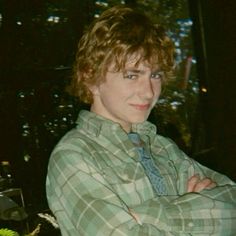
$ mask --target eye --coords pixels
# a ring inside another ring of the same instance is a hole
[[[138,76],[139,75],[135,74],[126,73],[125,75],[124,73],[124,77],[123,75],[124,79],[134,80],[138,78]]]
[[[158,79],[156,80],[161,79],[163,78],[163,72],[156,72],[151,74],[151,79]]]

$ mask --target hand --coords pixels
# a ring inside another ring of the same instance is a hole
[[[200,179],[200,177],[197,173],[196,175],[194,175],[188,180],[187,191],[188,192],[199,192],[205,189],[208,189],[213,188],[217,185],[216,184],[212,179],[208,178],[206,178]]]

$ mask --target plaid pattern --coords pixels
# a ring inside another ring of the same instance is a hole
[[[129,139],[127,134],[116,124],[88,111],[82,111],[79,116],[77,127],[65,135],[55,148],[49,161],[47,181],[47,195],[49,206],[57,218],[63,236],[71,235],[90,236],[105,236],[109,235],[118,236],[183,236],[187,235],[206,236],[210,235],[217,236],[236,236],[236,185],[226,177],[201,165],[188,157],[171,141],[156,134],[155,126],[147,122],[133,126],[132,131],[138,133],[143,141],[145,146],[164,180],[167,194],[163,196],[157,196],[154,192],[150,182],[142,166],[138,160],[139,157],[134,145]],[[218,185],[215,189],[205,190],[200,193],[186,193],[188,178],[197,173],[202,177],[206,176],[212,178]]]

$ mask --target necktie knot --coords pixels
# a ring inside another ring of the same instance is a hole
[[[137,133],[132,132],[128,134],[128,136],[130,140],[134,145],[139,147],[143,146],[143,143],[141,139],[139,134]]]

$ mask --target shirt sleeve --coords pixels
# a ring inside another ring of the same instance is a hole
[[[230,189],[236,187],[236,183],[231,180],[226,176],[205,166],[202,165],[193,159],[189,157],[181,150],[178,147],[172,140],[165,138],[161,136],[156,136],[154,143],[155,145],[162,144],[156,149],[153,151],[159,154],[153,157],[157,165],[157,167],[160,162],[164,168],[166,172],[166,179],[168,176],[172,176],[170,180],[171,184],[173,184],[177,186],[178,195],[182,195],[186,193],[187,189],[187,182],[193,175],[198,174],[201,179],[206,178],[210,178],[216,183],[218,187],[229,186],[225,188]],[[225,191],[224,196],[228,195],[229,198],[231,195],[230,191]]]
[[[159,197],[149,201],[136,208],[135,211],[141,217],[140,221],[152,224],[155,217],[155,212],[152,210],[159,208],[158,205],[162,206],[162,210],[160,218],[156,220],[156,224],[161,223],[162,219],[170,225],[168,231],[180,233],[189,233],[189,235],[214,235],[223,236],[229,235],[233,236],[236,231],[236,206],[235,201],[227,201],[226,198],[218,200],[216,196],[216,192],[220,193],[222,191],[229,191],[223,187],[218,187],[213,190],[215,198],[211,198],[210,189],[208,194],[202,193],[187,193],[181,196],[175,197]],[[231,194],[236,196],[236,188],[231,186]],[[161,217],[165,214],[165,219]]]
[[[184,194],[181,196],[174,196],[158,197],[147,201],[130,209],[114,191],[111,186],[107,183],[102,174],[98,172],[95,165],[88,163],[79,153],[71,151],[59,151],[53,155],[50,161],[47,180],[47,195],[50,208],[56,216],[62,231],[69,232],[74,228],[73,234],[64,234],[67,235],[89,235],[136,236],[140,235],[145,236],[149,236],[153,235],[158,236],[163,236],[207,235],[224,236],[231,235],[236,232],[236,202],[231,200],[235,198],[236,191],[235,187],[222,186],[220,191],[229,191],[233,198],[227,198],[229,194],[223,195],[218,199],[216,187],[214,194],[209,191],[203,194],[193,193]]]

